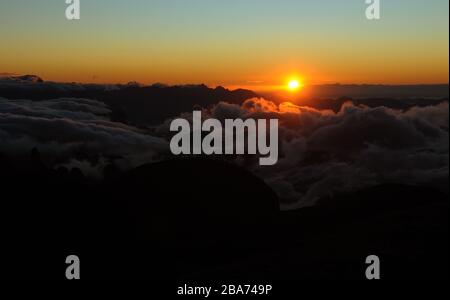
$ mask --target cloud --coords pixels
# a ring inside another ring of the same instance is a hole
[[[206,111],[206,115],[218,118],[278,118],[280,125],[280,136],[281,156],[278,164],[272,167],[261,167],[255,163],[251,169],[265,180],[276,191],[286,208],[295,208],[313,205],[320,199],[337,193],[352,192],[363,188],[385,183],[395,183],[439,186],[448,176],[448,137],[449,111],[448,102],[422,107],[413,107],[406,110],[396,110],[384,107],[369,107],[362,105],[355,105],[351,102],[344,103],[338,112],[299,106],[286,102],[278,105],[265,99],[256,98],[245,101],[241,106],[223,102]]]
[[[448,134],[449,116],[448,102],[399,110],[381,106],[373,107],[346,102],[336,111],[296,105],[288,102],[277,104],[262,98],[252,98],[240,104],[221,102],[203,109],[203,118],[213,117],[221,120],[231,118],[279,118],[280,156],[277,165],[261,167],[252,157],[237,157],[234,162],[247,168],[267,182],[278,195],[285,209],[315,205],[319,199],[339,193],[353,192],[364,188],[386,183],[394,183],[431,186],[448,190],[449,140]],[[144,129],[110,121],[111,109],[102,102],[88,99],[66,98],[39,101],[21,100],[9,100],[0,98],[0,152],[11,155],[28,155],[32,147],[38,147],[43,156],[47,156],[54,167],[61,166],[81,168],[86,175],[96,178],[101,177],[101,170],[112,161],[121,169],[128,169],[163,158],[168,154],[168,142],[171,135],[169,131],[170,119],[155,127]],[[191,120],[193,112],[187,111],[180,116]]]
[[[88,157],[118,157],[130,163],[129,168],[137,165],[142,157],[150,161],[152,156],[167,150],[167,141],[153,136],[140,129],[120,123],[109,121],[110,110],[105,104],[94,100],[82,99],[59,99],[33,102],[28,100],[9,100],[0,98],[0,136],[1,152],[13,156],[28,155],[32,147],[37,147],[44,156],[60,160],[70,160],[80,153]]]
[[[75,120],[93,120],[102,119],[106,120],[111,111],[105,104],[94,100],[70,98],[65,98],[50,100],[39,101],[23,100],[16,100],[12,101],[0,98],[0,112],[15,115],[46,118],[65,118]]]

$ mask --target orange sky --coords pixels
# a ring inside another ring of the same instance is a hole
[[[372,22],[365,19],[363,1],[305,1],[286,0],[278,2],[262,0],[234,1],[195,1],[196,5],[187,5],[185,1],[176,0],[151,2],[139,0],[127,5],[120,1],[95,0],[83,3],[82,19],[71,23],[64,18],[64,1],[57,5],[52,0],[34,1],[17,0],[7,5],[2,1],[0,5],[2,16],[0,31],[2,42],[0,49],[0,73],[35,74],[47,80],[73,82],[122,83],[136,81],[148,84],[158,82],[170,84],[204,83],[211,86],[241,87],[263,90],[286,85],[289,78],[298,76],[305,84],[340,83],[374,83],[393,84],[448,83],[448,1],[436,0],[427,1],[405,0],[385,2],[381,21]]]

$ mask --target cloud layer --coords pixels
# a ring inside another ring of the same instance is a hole
[[[164,140],[148,135],[145,131],[120,123],[112,122],[108,119],[111,111],[105,104],[94,100],[69,98],[41,101],[19,100],[8,100],[0,97],[0,136],[1,152],[13,156],[29,155],[30,149],[37,147],[44,157],[62,161],[73,159],[80,155],[84,157],[95,159],[102,158],[119,158],[127,160],[131,167],[138,165],[140,160],[151,160],[154,155],[165,151],[167,144]]]
[[[356,106],[351,102],[345,103],[338,112],[298,106],[291,103],[284,103],[277,105],[264,99],[255,99],[246,100],[241,106],[222,102],[205,112],[211,116],[219,119],[230,118],[278,118],[280,123],[281,156],[278,165],[271,167],[260,167],[256,164],[251,165],[252,170],[267,181],[278,194],[286,208],[294,208],[313,205],[321,198],[337,193],[350,192],[367,187],[385,183],[395,183],[447,187],[448,165],[449,139],[448,135],[449,113],[448,101],[435,106],[415,107],[405,110],[397,110],[381,107]],[[241,163],[248,166],[248,162]]]
[[[256,158],[248,157],[227,158],[249,169],[262,178],[276,191],[284,207],[288,209],[314,205],[320,199],[334,194],[356,191],[363,188],[385,183],[394,183],[432,186],[448,190],[449,116],[448,102],[427,106],[399,110],[383,107],[371,107],[345,102],[338,111],[323,110],[286,103],[277,104],[261,98],[252,98],[240,105],[224,102],[203,109],[203,118],[212,117],[221,120],[232,118],[278,118],[280,126],[280,159],[274,167],[260,167]],[[82,168],[86,175],[100,176],[102,168],[112,162],[124,170],[168,156],[169,128],[170,120],[152,128],[142,129],[109,120],[112,111],[105,103],[96,100],[69,98],[39,101],[21,100],[8,100],[0,97],[0,152],[13,156],[29,155],[31,149],[37,147],[50,165]],[[181,116],[190,119],[192,112],[186,112]]]

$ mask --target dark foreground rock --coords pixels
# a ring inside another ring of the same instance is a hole
[[[264,182],[242,169],[224,162],[211,159],[182,159],[147,165],[123,174],[118,173],[100,182],[89,181],[77,170],[49,170],[34,156],[19,166],[4,158],[0,160],[2,246],[1,255],[3,263],[0,276],[6,278],[31,278],[65,279],[65,257],[74,253],[81,258],[83,279],[173,279],[177,280],[200,279],[204,280],[225,279],[271,280],[284,279],[365,279],[365,257],[374,254],[380,257],[382,265],[382,276],[387,279],[448,278],[448,196],[429,188],[393,185],[384,185],[347,195],[338,195],[328,199],[322,199],[317,206],[289,212],[280,212],[276,195]]]

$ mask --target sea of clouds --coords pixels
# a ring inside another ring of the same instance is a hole
[[[422,107],[414,107],[404,110],[396,110],[384,107],[369,107],[346,102],[339,111],[323,110],[286,103],[276,104],[262,98],[253,98],[240,105],[221,102],[203,110],[203,118],[213,117],[220,120],[232,118],[279,118],[280,157],[276,166],[259,166],[256,158],[242,157],[232,158],[234,162],[247,168],[266,181],[278,195],[284,208],[296,208],[313,205],[321,198],[340,193],[352,192],[360,189],[385,183],[431,186],[448,190],[449,116],[448,102]],[[112,162],[122,169],[129,169],[145,163],[162,159],[169,154],[170,120],[151,128],[142,128],[111,121],[111,110],[105,103],[96,100],[68,98],[40,101],[0,99],[0,152],[10,156],[29,155],[31,149],[36,147],[51,166],[77,167],[91,177],[100,177],[105,164]],[[190,118],[192,112],[186,112],[182,117]]]
[[[167,141],[148,134],[145,130],[119,123],[110,121],[111,110],[103,103],[95,100],[68,98],[41,101],[19,100],[11,100],[0,98],[0,152],[9,156],[26,156],[30,154],[30,149],[37,148],[47,163],[52,164],[61,161],[70,166],[89,166],[93,163],[78,161],[77,156],[82,156],[100,162],[98,166],[90,166],[99,170],[108,162],[104,159],[114,159],[119,165],[123,164],[125,168],[134,167],[143,163],[153,161],[158,154],[164,152],[168,147]]]

